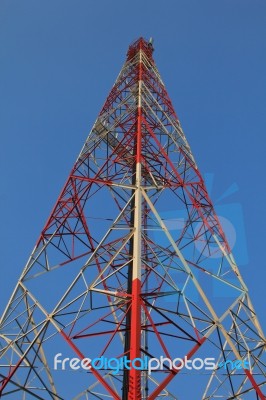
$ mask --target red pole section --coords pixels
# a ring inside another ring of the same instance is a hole
[[[141,242],[142,206],[141,183],[141,147],[142,135],[141,131],[142,115],[141,101],[142,79],[142,42],[139,43],[139,62],[138,66],[139,70],[138,79],[138,98],[137,121],[136,144],[136,180],[135,199],[134,222],[134,231],[133,258],[132,281],[132,296],[130,346],[130,351],[131,369],[129,375],[129,389],[128,400],[136,400],[141,399],[141,371],[137,368],[139,364],[136,360],[140,358],[141,354],[140,350],[141,346]]]

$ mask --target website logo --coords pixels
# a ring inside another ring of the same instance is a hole
[[[114,358],[116,357],[109,358],[102,356],[94,359],[86,358],[81,359],[76,357],[75,358],[63,357],[62,353],[57,353],[54,357],[54,370],[83,370],[87,371],[92,368],[95,370],[111,370],[114,374],[118,374],[121,371],[134,369],[136,370],[147,371],[149,375],[154,371],[163,370],[171,370],[178,371],[184,369],[189,371],[194,370],[213,370],[219,368],[223,368],[232,370],[237,369],[249,369],[249,365],[248,361],[238,360],[221,362],[217,365],[214,358],[210,357],[205,359],[200,358],[188,359],[186,355],[184,358],[178,358],[172,359],[162,356],[158,358],[150,358],[146,356],[142,358],[136,358],[132,360],[128,359],[126,356],[119,358]]]

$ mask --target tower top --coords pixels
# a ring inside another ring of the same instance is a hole
[[[153,45],[153,38],[151,38],[148,40],[147,40],[142,37],[141,37],[138,39],[130,45],[127,54],[127,61],[131,60],[140,50],[144,51],[144,52],[149,59],[153,62],[153,60],[152,55],[154,50]]]

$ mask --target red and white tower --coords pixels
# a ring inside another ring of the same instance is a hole
[[[190,365],[186,370],[194,387],[193,399],[265,399],[266,370],[265,363],[265,338],[237,266],[191,151],[153,59],[153,43],[140,38],[129,47],[126,61],[83,147],[30,256],[1,319],[0,332],[1,377],[0,386],[0,397],[11,399],[91,399],[152,400],[161,398],[190,400],[189,389],[183,381],[185,364]],[[202,369],[201,358],[215,358],[215,368],[207,371]],[[148,365],[154,368],[149,372]]]

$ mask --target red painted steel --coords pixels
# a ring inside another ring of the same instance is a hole
[[[191,374],[191,385],[197,390],[197,379],[205,380],[206,386],[204,393],[197,392],[194,398],[206,400],[225,399],[261,400],[265,398],[265,338],[227,240],[166,89],[154,61],[152,41],[140,38],[129,46],[126,61],[77,159],[44,227],[7,306],[0,323],[0,395],[11,400],[21,398],[54,399],[95,399],[154,400],[158,398],[177,399],[189,389],[183,382],[179,368],[169,368],[164,362],[160,369],[149,372],[144,362],[160,358],[192,360],[195,355],[214,357],[217,362],[215,370],[195,377],[196,373]],[[85,356],[99,361],[89,371],[53,371],[53,357],[57,352],[68,357],[73,352],[82,360]],[[115,373],[113,367],[101,360],[121,360],[125,357],[139,367],[144,363],[144,368],[129,368],[121,364]],[[221,364],[239,359],[250,362],[250,368],[243,371],[234,370]],[[221,299],[215,291],[224,293]]]

